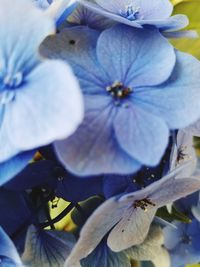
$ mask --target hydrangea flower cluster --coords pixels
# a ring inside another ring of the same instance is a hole
[[[0,265],[8,267],[20,266],[41,267],[130,267],[134,266],[147,267],[185,267],[186,265],[200,262],[200,202],[199,198],[200,186],[200,160],[198,156],[198,145],[200,134],[200,61],[193,56],[175,49],[168,38],[198,38],[196,31],[191,28],[184,28],[189,25],[189,20],[185,14],[173,14],[173,6],[170,0],[17,0],[0,0],[0,194]]]

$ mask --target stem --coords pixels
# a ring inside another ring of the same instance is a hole
[[[49,7],[46,11],[46,14],[52,18],[56,22],[57,26],[61,24],[64,20],[67,17],[71,14],[77,5],[77,1],[75,0],[54,0],[54,1]]]

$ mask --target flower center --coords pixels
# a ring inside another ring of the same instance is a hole
[[[185,243],[186,244],[191,244],[192,242],[192,237],[185,234],[185,236],[184,234],[181,238],[181,242]]]
[[[148,211],[147,207],[150,206],[154,207],[157,205],[151,201],[151,200],[147,198],[145,199],[135,201],[133,205],[134,209],[140,208],[141,209],[146,212]]]
[[[3,86],[1,91],[0,92],[0,104],[6,104],[13,100],[15,96],[15,90],[12,90],[17,88],[21,85],[23,81],[23,74],[21,72],[17,72],[17,73],[13,75],[9,74],[6,75],[3,80]]]
[[[106,90],[106,91],[111,94],[110,95],[114,98],[118,100],[126,98],[134,91],[131,88],[127,87],[124,86],[121,82],[117,81],[112,84],[112,85],[107,87]]]
[[[140,8],[138,7],[134,7],[133,5],[130,5],[126,6],[124,11],[120,10],[119,13],[122,17],[126,18],[131,21],[137,20],[138,18]]]
[[[3,83],[6,89],[14,89],[18,87],[22,84],[23,80],[23,76],[22,72],[17,72],[17,73],[13,75],[9,74],[7,74],[4,78]]]

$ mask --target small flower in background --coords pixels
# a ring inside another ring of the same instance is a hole
[[[200,189],[200,179],[197,177],[192,177],[184,178],[179,176],[180,172],[187,168],[187,164],[185,164],[171,172],[170,174],[142,190],[124,195],[111,198],[102,204],[92,215],[81,230],[80,237],[67,261],[65,266],[71,266],[81,259],[84,258],[91,253],[106,234],[111,230],[108,236],[107,244],[113,251],[118,252],[139,244],[143,243],[149,231],[150,226],[156,213],[157,209]]]
[[[30,154],[24,154],[22,152],[31,150],[39,146],[51,143],[52,141],[64,138],[73,133],[73,132],[81,121],[83,114],[83,108],[82,97],[78,83],[71,70],[67,64],[60,61],[42,61],[38,53],[38,47],[45,37],[54,32],[54,22],[40,10],[34,7],[30,2],[25,0],[21,1],[1,0],[0,23],[5,26],[0,29],[0,40],[1,38],[0,51],[1,70],[0,79],[0,156],[0,185],[22,169],[30,158]],[[68,124],[63,123],[68,119]]]
[[[69,61],[80,82],[85,100],[85,119],[74,135],[64,141],[55,143],[55,147],[59,157],[66,168],[77,175],[93,175],[105,173],[128,174],[135,172],[143,165],[154,166],[158,164],[167,146],[170,129],[182,128],[199,118],[200,103],[196,95],[200,94],[197,84],[200,76],[199,71],[199,62],[191,56],[177,52],[169,44],[157,30],[146,30],[136,29],[123,25],[118,25],[106,30],[101,34],[86,27],[75,27],[65,30],[55,37],[48,38],[41,46],[41,53],[45,56],[56,59],[61,58]]]
[[[172,223],[177,227],[173,228],[168,226],[164,228],[165,246],[168,250],[170,254],[171,260],[171,267],[181,267],[186,265],[184,264],[189,264],[198,263],[200,260],[200,247],[199,245],[200,235],[199,198],[199,192],[196,193],[183,199],[178,200],[175,205],[182,209],[181,211],[186,213],[189,218],[191,219],[189,223],[175,222]]]

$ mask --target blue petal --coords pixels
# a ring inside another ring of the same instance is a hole
[[[168,125],[170,129],[174,129],[183,128],[196,121],[200,116],[200,92],[199,88],[200,80],[200,65],[199,61],[190,55],[185,54],[180,52],[176,52],[177,56],[177,62],[174,71],[172,75],[168,81],[162,85],[157,87],[151,87],[141,88],[136,91],[134,95],[134,99],[135,103],[141,107],[147,110],[145,111],[151,112],[161,117],[165,120]]]
[[[51,141],[62,139],[73,133],[83,118],[83,104],[81,92],[80,92],[78,83],[69,67],[65,64],[59,61],[46,61],[33,70],[30,75],[26,78],[26,82],[16,93],[14,100],[7,104],[6,103],[2,124],[1,123],[0,144],[0,162],[4,161],[17,154],[21,151],[29,150],[53,142]]]
[[[0,186],[2,185],[11,179],[21,171],[22,171],[31,159],[33,158],[35,151],[29,151],[27,152],[21,153],[15,156],[7,161],[0,163]]]
[[[0,225],[0,264],[3,266],[8,267],[12,267],[16,266],[17,267],[22,266],[21,260],[13,243],[4,231]]]
[[[31,1],[23,0],[18,0],[14,1],[10,0],[1,0],[0,3],[1,7],[0,12],[0,25],[6,25],[6,27],[1,27],[0,32],[0,41],[1,39],[0,52],[1,68],[5,74],[15,74],[19,72],[26,74],[31,70],[36,63],[38,63],[39,58],[37,52],[39,45],[47,35],[54,33],[54,26],[53,22],[49,17],[45,16],[43,12],[34,6]]]
[[[126,174],[134,172],[138,170],[140,166],[140,164],[125,153],[119,146],[116,140],[112,125],[115,112],[110,104],[110,97],[104,96],[85,96],[87,110],[84,121],[75,133],[75,134],[64,141],[56,142],[55,146],[59,157],[68,170],[80,176],[87,175],[94,175],[106,173]]]
[[[130,86],[134,88],[138,86],[148,86],[160,84],[168,79],[175,65],[175,53],[173,47],[168,42],[157,30],[143,30],[133,29],[124,25],[118,25],[103,32],[98,39],[97,50],[98,59],[102,66],[108,74],[113,82],[116,80],[121,81],[124,85],[128,87]]]
[[[153,166],[157,165],[161,159],[163,155],[168,143],[169,131],[167,126],[162,119],[147,112],[143,110],[136,106],[133,106],[131,102],[128,108],[121,108],[117,114],[115,120],[114,125],[116,137],[121,147],[131,156],[140,162],[142,162],[144,165]]]
[[[47,57],[57,59],[61,59],[69,62],[78,78],[83,92],[89,94],[104,93],[102,87],[105,88],[109,80],[105,73],[99,65],[96,58],[96,44],[99,34],[100,33],[96,31],[83,26],[76,26],[78,27],[69,28],[62,30],[60,34],[47,38],[46,40],[40,48],[41,54]]]
[[[164,20],[146,20],[137,21],[137,22],[145,27],[145,25],[151,25],[155,26],[161,30],[159,31],[170,31],[174,30],[176,31],[186,27],[189,23],[187,16],[183,15],[175,15],[173,16],[168,18]]]

